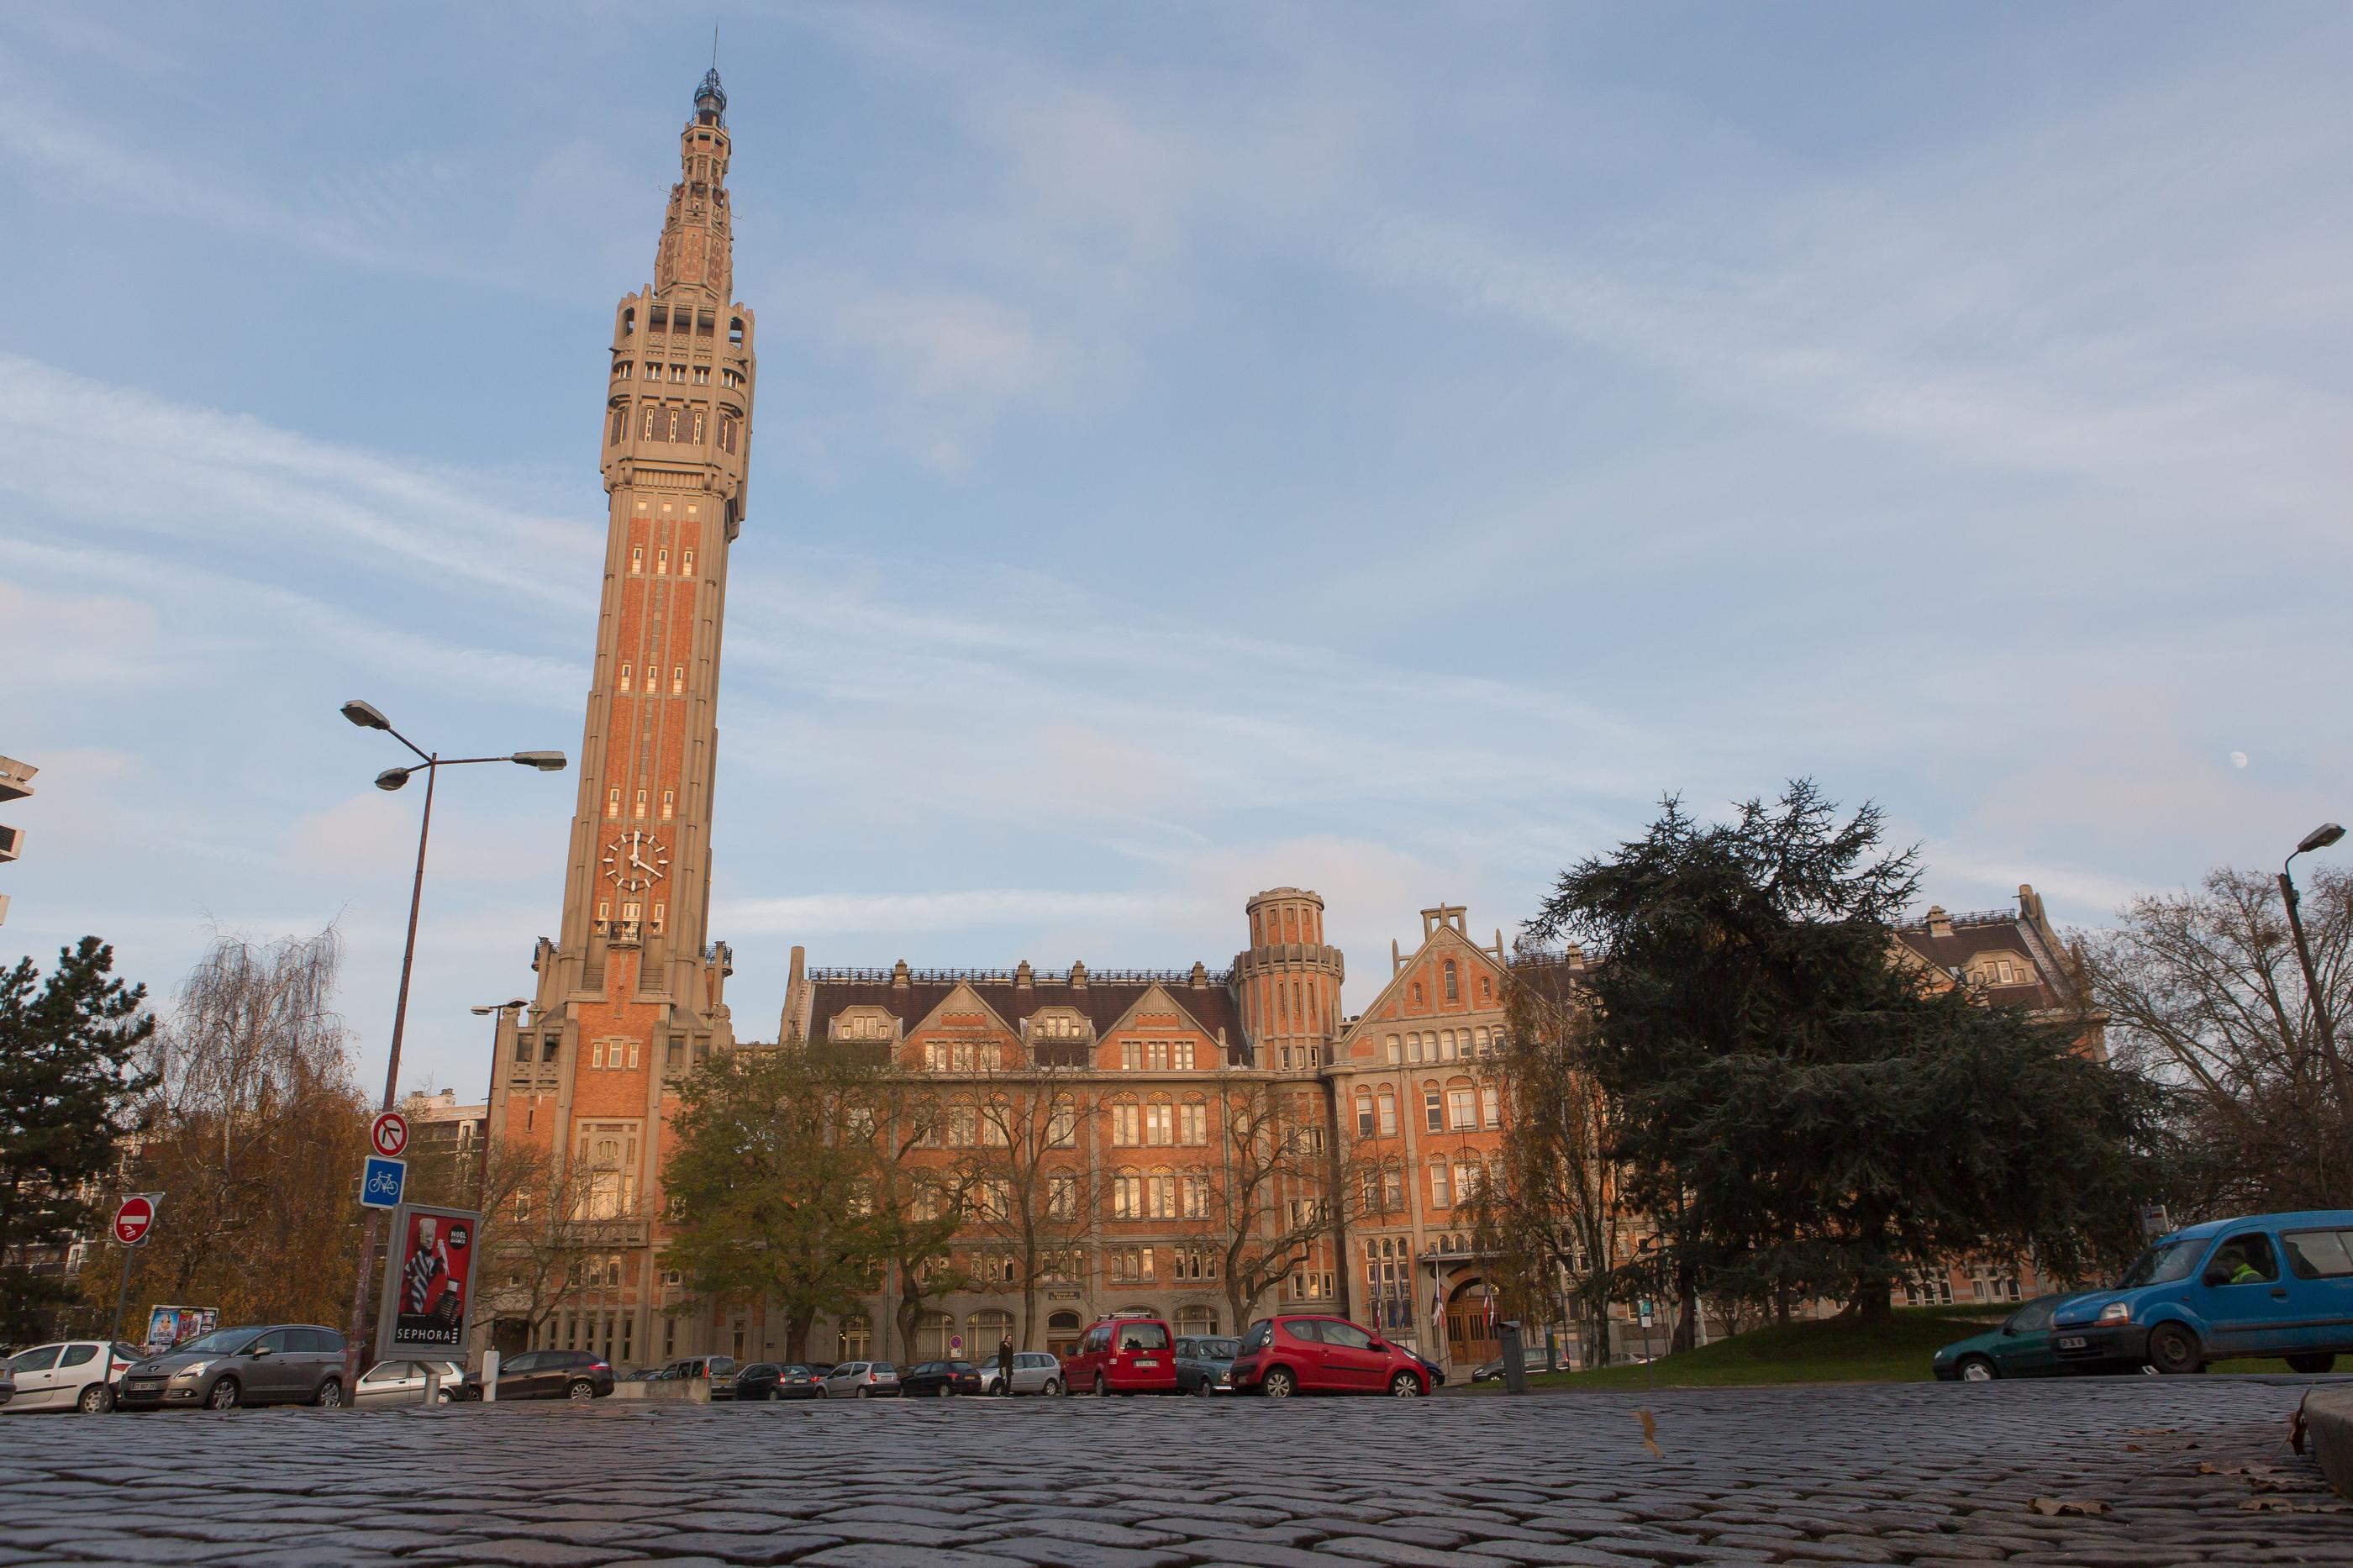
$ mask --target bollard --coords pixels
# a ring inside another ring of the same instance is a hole
[[[1518,1395],[1527,1392],[1526,1372],[1522,1344],[1520,1321],[1514,1320],[1503,1320],[1498,1324],[1505,1393]]]
[[[425,1363],[425,1381],[423,1401],[427,1409],[437,1408],[440,1402],[441,1375],[437,1363],[428,1362]]]
[[[1548,1325],[1546,1331],[1546,1373],[1556,1373],[1561,1370],[1561,1358],[1558,1328]]]
[[[496,1385],[501,1359],[501,1353],[493,1348],[483,1352],[480,1384],[481,1398],[484,1402],[494,1402],[496,1398]]]

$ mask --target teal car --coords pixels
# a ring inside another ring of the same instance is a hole
[[[2057,1376],[2063,1369],[2054,1348],[2052,1328],[2055,1309],[2073,1298],[2066,1293],[2039,1297],[2023,1303],[2000,1327],[1947,1346],[1935,1352],[1933,1373],[1940,1381],[1989,1381],[1998,1378]]]

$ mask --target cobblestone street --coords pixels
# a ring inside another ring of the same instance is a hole
[[[1745,1562],[2353,1563],[2353,1524],[2283,1440],[2304,1384],[2287,1380],[2136,1378],[1978,1385],[1901,1385],[1363,1401],[940,1401],[695,1406],[608,1402],[358,1413],[293,1411],[0,1419],[0,1563],[109,1562],[275,1565],[714,1563],[1004,1564],[1620,1563]],[[2105,1504],[2105,1513],[2045,1515],[2036,1497]],[[1655,1411],[1657,1456],[1645,1447],[1638,1406]]]

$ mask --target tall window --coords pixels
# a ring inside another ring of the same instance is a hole
[[[1209,1179],[1205,1173],[1190,1173],[1180,1178],[1180,1195],[1183,1217],[1205,1218],[1209,1213]]]
[[[1482,1118],[1483,1125],[1490,1129],[1500,1128],[1501,1124],[1499,1089],[1488,1084],[1481,1089]]]
[[[1433,1208],[1442,1209],[1451,1206],[1448,1166],[1441,1162],[1430,1166],[1430,1199]]]
[[[1140,1108],[1133,1100],[1114,1102],[1111,1109],[1113,1142],[1115,1146],[1133,1146],[1142,1142]]]
[[[1369,1089],[1359,1087],[1354,1098],[1358,1137],[1369,1138],[1375,1135],[1376,1126],[1373,1098]]]
[[[1468,1086],[1450,1089],[1448,1097],[1451,1125],[1458,1130],[1467,1130],[1476,1126],[1474,1109],[1474,1090]]]
[[[1122,1170],[1114,1173],[1112,1183],[1113,1214],[1114,1218],[1141,1218],[1144,1205],[1143,1178],[1140,1173],[1131,1170]]]
[[[1403,1206],[1401,1169],[1392,1165],[1382,1172],[1382,1198],[1381,1206],[1384,1211],[1402,1210]]]
[[[1380,1137],[1393,1137],[1398,1135],[1398,1117],[1396,1100],[1393,1089],[1384,1085],[1378,1091],[1378,1118]]]
[[[1066,1220],[1078,1218],[1080,1183],[1078,1176],[1067,1174],[1050,1175],[1048,1188],[1048,1214],[1050,1218]]]
[[[1077,1110],[1074,1103],[1068,1096],[1056,1098],[1050,1110],[1048,1135],[1050,1143],[1055,1146],[1069,1146],[1074,1143],[1077,1123]]]
[[[1426,1124],[1426,1129],[1430,1131],[1444,1131],[1445,1123],[1440,1090],[1435,1083],[1425,1085],[1423,1091]]]
[[[1166,1145],[1175,1142],[1175,1109],[1166,1100],[1157,1100],[1145,1107],[1145,1142],[1155,1145]]]
[[[1176,1217],[1176,1183],[1174,1172],[1164,1169],[1154,1173],[1145,1180],[1146,1216],[1155,1218]]]
[[[1445,999],[1450,1002],[1459,1001],[1460,997],[1457,965],[1453,960],[1447,960],[1443,964],[1443,978]]]
[[[1187,1145],[1201,1146],[1208,1143],[1208,1118],[1206,1103],[1198,1099],[1187,1101],[1180,1109],[1180,1141]]]
[[[1453,1170],[1458,1202],[1467,1204],[1475,1199],[1482,1184],[1483,1168],[1476,1162],[1456,1162]]]

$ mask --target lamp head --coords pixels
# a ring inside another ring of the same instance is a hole
[[[564,771],[567,764],[566,755],[558,750],[513,752],[511,760],[517,764],[533,767],[539,771],[549,773]]]
[[[525,1007],[529,1005],[526,999],[519,997],[502,1003],[472,1006],[470,1010],[475,1016],[486,1016]]]
[[[2326,823],[2308,833],[2298,844],[2296,852],[2300,855],[2334,845],[2345,837],[2346,829],[2340,825],[2332,822]]]
[[[396,767],[385,770],[377,775],[375,784],[380,789],[389,792],[400,790],[408,780],[411,769],[402,767]]]
[[[373,705],[360,700],[352,700],[342,705],[341,713],[355,726],[387,731],[391,727],[385,716]]]

